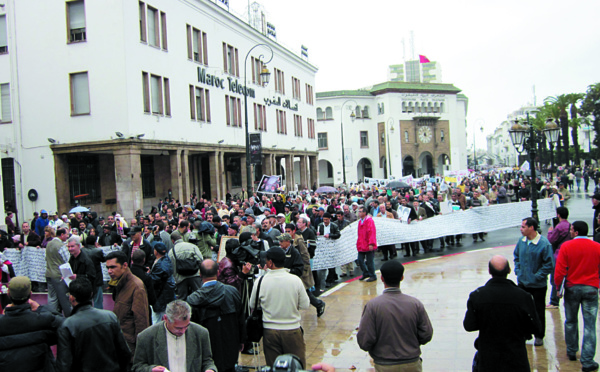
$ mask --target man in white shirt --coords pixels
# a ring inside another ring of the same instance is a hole
[[[263,310],[263,323],[264,329],[263,346],[267,366],[272,366],[277,356],[284,354],[291,353],[299,357],[304,369],[306,365],[305,344],[300,326],[301,316],[299,311],[309,309],[310,302],[300,278],[289,273],[284,267],[286,256],[284,250],[278,247],[273,247],[266,252],[266,267],[269,271],[261,278],[260,293],[257,294],[258,285],[254,285],[250,300],[250,304],[253,308],[258,295],[260,305]]]
[[[137,345],[134,357],[132,370],[136,372],[149,371],[161,372],[167,370],[174,372],[216,372],[216,367],[213,361],[208,332],[205,328],[195,323],[191,323],[191,306],[184,301],[176,300],[167,305],[165,314],[162,321],[146,329],[138,335]]]

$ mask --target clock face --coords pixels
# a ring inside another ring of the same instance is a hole
[[[418,130],[418,136],[419,140],[423,143],[428,143],[431,141],[432,137],[432,131],[430,127],[424,126]]]

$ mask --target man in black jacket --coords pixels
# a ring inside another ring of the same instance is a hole
[[[284,266],[287,269],[289,269],[290,273],[299,277],[302,278],[304,268],[304,264],[301,256],[298,250],[292,246],[293,239],[290,234],[285,233],[278,236],[279,243],[281,248],[285,251],[286,255]]]
[[[64,319],[61,315],[52,312],[45,307],[30,299],[31,291],[31,282],[28,277],[20,276],[12,279],[8,286],[11,305],[5,309],[5,315],[0,317],[0,371],[11,371],[30,372],[43,370],[47,361],[53,365],[55,360],[49,347],[56,344],[56,332],[62,323]]]
[[[140,250],[144,251],[145,255],[145,261],[147,267],[152,267],[154,260],[153,249],[151,243],[144,239],[142,235],[143,231],[141,227],[136,227],[130,228],[129,234],[130,238],[125,241],[122,246],[122,250],[126,255],[128,259],[128,264],[131,264],[132,254],[134,250]]]
[[[489,272],[492,277],[487,283],[470,294],[467,304],[467,311],[463,322],[464,328],[467,332],[479,331],[479,336],[474,343],[477,350],[474,362],[479,366],[477,370],[486,371],[530,371],[525,342],[540,330],[540,322],[536,312],[532,296],[515,285],[507,276],[511,270],[507,259],[502,256],[496,255],[489,262]]]
[[[102,288],[104,283],[103,273],[101,265],[105,260],[104,252],[99,248],[94,247],[95,239],[97,239],[93,236],[88,236],[86,239],[86,244],[81,247],[82,251],[86,252],[90,258],[93,264],[95,269],[96,275],[95,279],[92,284],[94,288],[93,301],[94,307],[98,309],[103,309],[103,292]]]
[[[154,306],[156,301],[156,295],[154,289],[154,283],[147,272],[148,268],[145,264],[145,254],[143,250],[136,250],[132,255],[132,264],[130,268],[131,272],[143,282],[145,286],[148,300],[150,319],[150,324],[152,324],[152,311],[150,311],[150,306]]]
[[[322,236],[326,239],[330,239],[335,240],[339,239],[341,235],[337,224],[330,221],[332,216],[328,213],[324,213],[322,218],[323,222],[320,223],[317,228],[317,235]],[[336,272],[336,268],[330,268],[327,275],[325,279],[326,285],[328,287],[332,286],[338,279],[338,276]],[[325,270],[319,270],[318,273],[322,283],[322,279],[325,274]]]
[[[127,371],[127,367],[131,359],[131,353],[121,331],[117,317],[113,312],[106,310],[93,309],[91,302],[93,291],[92,283],[85,278],[77,278],[69,284],[69,300],[74,308],[70,317],[66,319],[58,331],[58,344],[57,363],[59,371],[94,371],[101,370],[107,372],[116,372]]]
[[[69,279],[74,279],[77,277],[86,277],[90,282],[94,282],[96,277],[96,270],[92,261],[86,252],[81,250],[81,242],[79,236],[72,236],[67,241],[67,247],[70,254],[69,263],[71,267],[73,274]]]

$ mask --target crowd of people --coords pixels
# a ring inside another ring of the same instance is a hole
[[[453,184],[440,176],[408,188],[388,189],[384,186],[359,184],[322,194],[307,190],[279,194],[227,195],[224,201],[191,195],[185,203],[169,198],[162,200],[147,213],[139,209],[130,219],[115,212],[105,218],[93,212],[66,214],[43,210],[18,228],[8,224],[8,236],[0,249],[34,247],[46,250],[46,282],[28,282],[28,278],[16,278],[11,263],[2,256],[2,279],[13,295],[0,294],[1,305],[5,312],[4,321],[18,315],[32,317],[31,313],[44,314],[44,325],[37,329],[34,321],[23,329],[0,327],[0,355],[5,341],[17,338],[19,347],[48,357],[47,345],[58,335],[58,351],[56,365],[59,370],[87,370],[103,360],[111,359],[106,370],[162,371],[158,366],[174,371],[194,360],[201,370],[234,371],[239,351],[256,355],[255,344],[248,341],[244,321],[258,305],[263,311],[265,358],[270,366],[280,354],[294,353],[305,366],[304,343],[300,326],[300,311],[314,306],[317,318],[324,315],[326,304],[319,296],[343,277],[355,276],[355,263],[362,271],[361,281],[377,281],[373,262],[376,250],[382,252],[382,261],[394,262],[399,247],[407,257],[434,250],[434,239],[395,245],[377,246],[374,218],[406,219],[406,224],[434,217],[442,212],[441,204],[445,203],[458,210],[526,200],[531,197],[530,183],[540,198],[558,196],[563,206],[570,197],[569,189],[582,186],[587,191],[591,178],[598,186],[600,171],[562,169],[555,177],[530,179],[520,171],[476,173]],[[329,270],[312,270],[318,237],[335,240],[356,220],[358,225],[357,260]],[[515,251],[515,270],[519,276],[519,286],[533,295],[538,315],[542,320],[546,290],[521,275],[520,246],[538,242],[531,232]],[[114,347],[95,359],[81,349],[80,341],[91,337],[113,342]],[[548,237],[550,244],[565,242],[565,225],[558,224]],[[29,298],[31,290],[48,291],[48,306],[40,306]],[[455,245],[461,247],[461,234],[439,238],[439,249]],[[104,292],[111,292],[114,305],[112,313],[102,312]],[[393,287],[401,280],[389,270],[387,283]],[[550,252],[550,268],[543,269],[546,274],[553,272],[552,256],[559,256],[556,249]],[[558,304],[557,290],[553,287],[550,307]],[[484,231],[473,235],[473,242],[486,240]],[[536,344],[543,343],[543,329],[537,329]],[[72,270],[67,279],[62,269],[67,262]],[[104,281],[102,266],[103,262],[111,280]],[[190,343],[196,345],[192,355],[185,355]],[[535,223],[528,220],[522,228],[531,230]],[[94,324],[105,324],[95,331],[85,329]],[[431,339],[431,335],[422,334],[421,345]],[[31,358],[30,363],[49,363],[45,360]],[[559,208],[558,217],[565,221],[564,210]],[[600,205],[600,195],[594,198],[594,206]],[[45,330],[39,337],[30,337],[39,330]]]

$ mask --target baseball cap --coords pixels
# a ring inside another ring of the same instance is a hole
[[[13,300],[21,301],[26,299],[30,296],[31,292],[31,282],[29,278],[24,276],[18,276],[11,279],[8,285],[10,296]]]
[[[279,234],[278,241],[291,241],[293,240],[290,234],[288,233],[284,233],[280,235]]]
[[[326,210],[322,207],[319,207],[318,210],[320,211],[324,211]]]
[[[162,255],[163,255],[167,252],[167,248],[164,243],[157,243],[154,245],[154,249],[159,253]]]
[[[41,212],[41,214],[48,214],[48,212],[46,210],[42,209]]]

